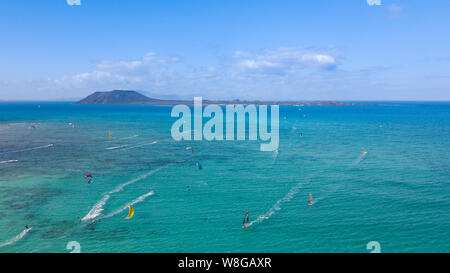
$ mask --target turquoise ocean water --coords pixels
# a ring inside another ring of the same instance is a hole
[[[369,241],[379,241],[382,252],[450,252],[450,103],[378,103],[371,106],[328,106],[280,107],[280,143],[278,152],[260,152],[260,141],[174,141],[169,133],[175,118],[170,117],[171,107],[138,106],[77,105],[70,103],[0,103],[0,252],[70,252],[65,248],[69,241],[78,241],[82,252],[370,252],[365,247]],[[243,230],[242,223],[245,211],[249,211],[251,225]],[[134,218],[125,221],[130,203],[135,209]],[[87,174],[94,175],[94,183],[89,185],[83,177]],[[309,192],[316,202],[308,207]],[[193,146],[195,153],[185,150],[185,146]],[[199,170],[195,162],[200,162],[204,169]],[[33,229],[25,230],[27,224]]]

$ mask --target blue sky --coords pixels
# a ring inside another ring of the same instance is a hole
[[[97,90],[130,89],[143,91],[150,95],[162,97],[187,98],[197,95],[212,99],[219,98],[302,100],[450,100],[450,0],[423,1],[405,0],[314,0],[307,1],[223,0],[146,1],[142,0],[81,0],[80,5],[68,5],[77,0],[1,0],[0,8],[0,100],[56,100],[81,98]]]

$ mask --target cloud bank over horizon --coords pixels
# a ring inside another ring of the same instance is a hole
[[[254,98],[263,97],[267,99],[273,99],[281,93],[271,93],[272,89],[286,90],[294,87],[289,82],[297,82],[310,75],[320,77],[338,70],[339,64],[339,55],[334,48],[322,49],[295,47],[280,47],[275,49],[266,49],[258,51],[237,51],[224,62],[216,66],[197,66],[185,63],[179,56],[171,56],[150,52],[143,55],[140,59],[123,61],[105,60],[96,64],[93,70],[63,77],[53,80],[43,89],[74,90],[85,90],[82,95],[95,90],[129,89],[153,92],[165,92],[160,95],[169,95],[186,97],[196,95],[201,95],[213,98]],[[298,84],[295,88],[301,88]]]
[[[394,67],[386,66],[367,67],[363,69],[343,69],[346,58],[334,47],[324,48],[302,47],[282,47],[252,51],[236,51],[216,66],[196,66],[187,62],[183,56],[158,54],[152,51],[145,53],[139,59],[123,60],[105,60],[97,62],[92,70],[56,78],[25,83],[36,87],[34,91],[36,98],[42,98],[41,93],[57,99],[80,99],[96,91],[125,90],[135,90],[151,96],[162,98],[190,99],[194,96],[202,96],[208,99],[243,99],[266,100],[356,100],[377,100],[377,90],[400,88],[385,81],[383,74],[388,74]],[[360,96],[354,90],[363,91],[372,90],[373,96]],[[22,88],[4,82],[3,88]]]

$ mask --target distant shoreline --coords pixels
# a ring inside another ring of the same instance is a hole
[[[112,90],[114,91],[96,92],[75,103],[78,104],[88,104],[123,105],[150,105],[171,106],[183,104],[184,105],[194,105],[193,100],[166,100],[151,98],[147,97],[135,91],[127,90]],[[269,105],[292,106],[356,106],[369,105],[361,102],[356,103],[337,101],[281,101],[271,100],[267,101],[253,100],[240,100],[237,99],[233,100],[203,100],[203,105],[217,105],[221,106],[228,105]]]
[[[429,104],[436,103],[450,103],[450,100],[362,100],[354,101],[350,100],[346,101],[335,100],[321,100],[320,101],[325,102],[347,103],[353,105],[378,105],[381,103],[431,103]],[[77,102],[80,100],[0,100],[0,103],[6,104],[11,103],[62,103],[81,104]],[[319,100],[311,100],[309,101],[304,101],[305,107],[307,103],[308,104],[318,102]],[[295,107],[294,102],[288,101],[283,101]],[[129,104],[123,104],[117,103],[117,105],[131,105]],[[172,105],[164,105],[166,106],[170,106]],[[134,105],[139,105],[138,103]],[[144,103],[140,105],[145,105]]]
[[[216,105],[220,106],[233,105],[270,105],[291,106],[295,106],[299,107],[306,106],[363,106],[374,105],[376,104],[360,103],[355,103],[332,101],[322,101],[302,102],[274,101],[236,101],[232,100],[228,101],[212,101],[206,100],[201,104],[206,105]],[[194,105],[193,101],[167,101],[169,102],[151,103],[85,103],[73,102],[74,104],[87,105],[117,105],[156,106],[173,106],[182,104],[183,105],[193,106]]]
[[[437,100],[430,101],[408,100],[401,101],[395,100],[379,100],[369,101],[371,100],[363,101],[342,101],[324,100],[322,101],[305,101],[301,103],[298,102],[282,101],[286,104],[278,104],[285,106],[299,106],[302,104],[305,106],[315,106],[319,102],[329,102],[335,104],[330,104],[331,106],[333,105],[337,106],[341,105],[364,106],[382,105],[383,103],[408,104],[422,104],[450,104],[450,101],[446,100],[437,101]],[[162,106],[173,106],[173,104],[127,104],[115,103],[101,104],[95,103],[97,104],[78,103],[78,100],[3,100],[5,101],[0,100],[0,104],[11,104],[15,103],[34,104],[39,103],[43,104],[48,103],[58,103],[94,105],[139,105]],[[228,104],[244,104],[242,103],[237,103],[231,99]],[[267,104],[261,104],[261,102],[268,103],[268,101],[260,101],[261,106]],[[187,102],[192,104],[192,101],[184,101]]]

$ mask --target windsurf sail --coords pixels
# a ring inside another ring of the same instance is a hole
[[[199,163],[201,162],[197,162],[196,164],[199,170],[202,170],[203,168],[201,164]]]
[[[249,223],[249,215],[248,211],[247,211],[244,217],[244,226],[245,224],[245,223]]]

